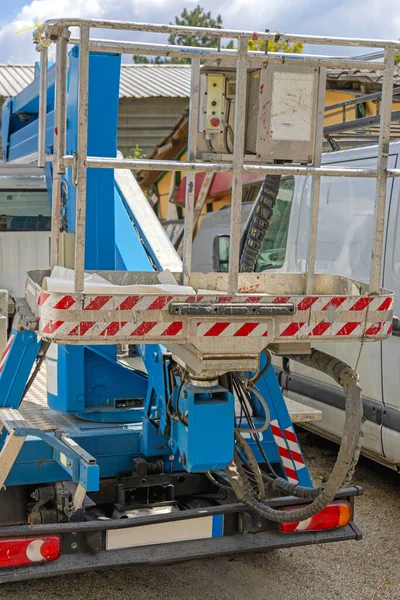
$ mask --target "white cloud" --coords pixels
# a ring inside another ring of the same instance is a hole
[[[257,30],[269,29],[299,33],[396,39],[400,36],[400,0],[335,0],[281,0],[277,2],[263,2],[259,0],[220,0],[218,4],[210,0],[34,0],[22,8],[15,19],[0,29],[0,62],[21,63],[31,63],[38,58],[32,43],[30,30],[16,35],[15,32],[35,24],[36,19],[40,22],[53,17],[85,17],[168,23],[185,7],[189,9],[199,3],[207,10],[211,10],[215,16],[218,12],[222,15],[225,26],[231,28]],[[114,37],[129,39],[143,39],[144,34],[114,33]]]

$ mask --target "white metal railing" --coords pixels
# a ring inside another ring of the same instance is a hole
[[[60,177],[68,166],[74,169],[77,189],[75,243],[75,292],[82,292],[84,280],[86,191],[86,168],[106,168],[187,171],[187,181],[185,207],[185,232],[183,254],[183,275],[185,283],[190,283],[192,238],[194,217],[194,180],[196,172],[232,172],[231,238],[229,264],[228,291],[233,294],[238,290],[242,185],[243,174],[247,172],[290,175],[309,175],[314,178],[313,183],[310,233],[305,294],[312,294],[314,277],[320,188],[320,177],[325,176],[369,177],[377,179],[375,211],[375,227],[369,286],[370,294],[379,293],[382,262],[387,177],[400,176],[400,169],[387,169],[390,132],[394,63],[394,59],[399,42],[394,40],[331,37],[176,26],[99,20],[55,19],[46,22],[33,35],[41,55],[39,127],[39,164],[43,165],[46,160],[53,160],[52,263],[57,265],[59,256],[60,206]],[[320,108],[317,113],[314,162],[311,166],[252,164],[244,156],[244,140],[247,68],[267,63],[280,64],[284,61],[288,65],[304,65],[318,67],[358,68],[383,72],[381,117],[377,169],[321,167],[322,137],[324,110]],[[87,156],[88,67],[90,50],[105,52],[191,58],[192,70],[189,121],[188,162],[144,159],[125,159]],[[196,162],[196,137],[199,108],[199,71],[201,58],[222,65],[236,65],[236,110],[234,126],[234,144],[232,162]],[[219,48],[204,48],[105,40],[90,40],[90,30],[96,28],[157,33],[198,34],[216,37],[219,41]],[[347,47],[378,48],[383,52],[352,57],[343,57],[305,54],[301,56],[248,50],[248,40],[277,41],[277,37],[281,42]],[[68,43],[79,44],[78,148],[74,156],[66,156],[66,87]],[[57,41],[54,129],[58,132],[54,139],[54,156],[45,157],[46,100],[47,82],[47,51],[42,41],[48,42]],[[222,38],[238,39],[237,51],[220,48]],[[79,39],[70,39],[69,27],[79,27]],[[370,63],[365,61],[379,57],[383,56],[383,61]]]

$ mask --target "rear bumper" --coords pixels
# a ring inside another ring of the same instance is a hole
[[[167,543],[106,551],[105,546],[106,531],[117,529],[133,529],[139,525],[160,523],[166,520],[177,521],[201,517],[205,514],[223,514],[226,522],[238,521],[239,517],[248,511],[244,505],[237,504],[184,511],[167,515],[167,519],[158,517],[148,517],[131,520],[114,520],[46,525],[7,527],[0,528],[0,538],[20,537],[26,535],[41,535],[60,534],[62,539],[62,552],[60,558],[54,562],[0,570],[0,583],[27,580],[82,572],[125,565],[165,564],[180,561],[210,557],[214,555],[225,555],[255,551],[259,552],[274,549],[340,541],[361,539],[361,533],[355,524],[351,523],[343,528],[328,531],[308,532],[285,534],[278,532],[274,524],[270,523],[271,528],[257,533],[239,533],[232,530],[220,537],[215,538]],[[352,504],[354,496],[362,494],[362,489],[357,486],[340,491],[337,498],[347,498]],[[286,497],[271,499],[267,504],[276,507],[300,503],[298,499]]]

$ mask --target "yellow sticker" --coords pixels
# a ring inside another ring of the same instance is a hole
[[[65,454],[61,453],[60,454],[60,461],[62,465],[66,467],[67,465],[67,458]]]

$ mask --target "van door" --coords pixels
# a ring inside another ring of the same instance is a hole
[[[368,178],[350,178],[324,177],[321,182],[320,212],[318,230],[316,272],[340,274],[356,279],[367,281],[369,277],[374,224],[374,212],[376,180]],[[383,452],[380,424],[375,411],[383,405],[381,361],[381,343],[366,343],[363,347],[358,367],[368,421],[364,425],[363,449],[381,457]],[[324,420],[317,426],[329,437],[341,438],[344,422],[343,399],[334,391],[332,379],[292,362],[289,369],[294,372],[323,384],[318,390],[309,379],[301,382],[303,386],[309,381],[309,391],[307,395],[318,397],[318,401],[310,400],[307,404],[323,410]],[[305,266],[309,227],[310,201],[310,181],[304,186],[301,211],[298,226],[296,250],[297,270],[304,270]],[[357,343],[344,343],[328,342],[316,347],[345,361],[355,368],[361,346]],[[377,157],[335,163],[335,165],[376,168]],[[395,166],[395,155],[389,156],[389,169]],[[388,198],[394,181],[391,178],[388,182]]]
[[[383,449],[387,460],[400,465],[400,328],[395,320],[392,337],[382,343],[383,398],[384,402],[380,416],[382,424],[382,435]],[[389,214],[384,268],[383,275],[383,287],[395,292],[394,309],[395,316],[400,316],[400,205],[399,201],[400,189],[400,181],[396,178],[393,183],[393,188]],[[397,169],[400,163],[398,156],[396,165]]]

